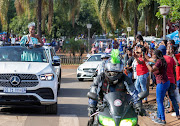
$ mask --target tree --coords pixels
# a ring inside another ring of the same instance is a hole
[[[38,4],[37,13],[37,19],[38,17],[37,22],[38,35],[41,37],[42,36],[41,27],[41,11],[42,1],[40,0],[38,0]]]
[[[10,8],[9,7],[11,2],[12,4],[12,1],[8,0],[1,0],[0,3],[0,17],[3,30],[7,29],[5,30],[9,31],[9,25],[11,16],[10,12],[12,11],[8,9],[12,9]]]
[[[180,10],[179,12],[180,8],[180,2],[177,0],[156,0],[158,4],[159,3],[161,5],[169,5],[171,7],[170,12],[168,15],[169,18],[171,18],[171,21],[174,22],[180,20]],[[159,18],[160,18],[163,16],[159,13],[161,12],[157,12],[156,16]]]
[[[85,41],[81,40],[75,40],[74,36],[73,38],[68,39],[66,40],[63,48],[67,49],[66,50],[66,51],[70,51],[70,53],[72,53],[75,58],[75,54],[77,53],[81,53],[80,54],[81,57],[84,52],[85,47],[84,43],[85,45]]]
[[[159,7],[158,9],[159,3],[158,5],[157,1],[141,0],[143,1],[139,4],[138,9],[142,14],[141,15],[140,20],[139,24],[140,22],[140,27],[139,27],[141,31],[144,31],[144,29],[146,29],[145,31],[147,30],[145,27],[145,25],[148,25],[149,31],[148,33],[151,35],[155,35],[155,28],[157,25],[162,26],[162,20],[159,20],[156,16],[157,11],[158,13]],[[146,32],[142,33],[144,34]]]
[[[104,31],[110,31],[111,27],[113,29],[111,30],[116,30],[116,27],[119,20],[121,16],[122,12],[123,5],[122,2],[124,0],[94,0],[93,3],[101,25]],[[108,29],[108,23],[112,24],[111,25],[110,29],[109,27]]]

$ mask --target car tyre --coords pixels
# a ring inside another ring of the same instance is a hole
[[[57,103],[50,105],[46,105],[45,108],[45,113],[50,114],[57,114],[58,109],[57,108]]]
[[[78,78],[79,81],[83,81],[85,79],[83,78]]]

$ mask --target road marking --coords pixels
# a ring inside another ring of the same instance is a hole
[[[74,97],[60,97],[60,99],[58,99],[58,103],[63,104],[72,104],[72,103],[76,105],[80,105],[78,104],[84,105],[88,105],[88,98],[86,97],[82,98],[76,97],[72,98]]]
[[[7,115],[9,116],[5,115],[1,115],[0,118],[0,126],[24,126],[25,124],[25,122],[27,118],[27,116],[19,116],[9,115],[11,116]]]
[[[60,115],[59,120],[59,126],[79,126],[79,120],[77,116],[75,115]]]
[[[62,77],[72,75],[76,74],[77,73],[73,73],[69,74],[63,74]]]

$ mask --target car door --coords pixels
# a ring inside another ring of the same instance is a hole
[[[53,66],[53,69],[58,77],[59,77],[61,71],[60,70],[61,65],[57,66]],[[53,63],[53,56],[56,56],[56,54],[53,48],[51,48],[50,51],[52,61]]]

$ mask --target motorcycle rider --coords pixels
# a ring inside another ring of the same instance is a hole
[[[127,92],[127,90],[132,97],[136,110],[140,112],[141,111],[142,103],[138,101],[138,92],[137,92],[131,79],[123,73],[123,67],[124,69],[123,63],[120,58],[119,55],[119,51],[118,49],[114,49],[111,54],[111,58],[106,61],[105,63],[104,72],[101,72],[100,75],[98,75],[91,86],[90,91],[91,92],[97,94],[100,99],[102,100],[103,98],[103,93],[113,92],[118,91],[123,92]],[[96,109],[97,101],[92,99],[89,99],[88,112],[88,116],[89,116],[96,112]]]

